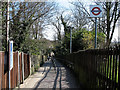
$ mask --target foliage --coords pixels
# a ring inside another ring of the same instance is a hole
[[[32,55],[36,55],[40,54],[40,51],[42,47],[40,47],[42,43],[43,42],[41,42],[38,40],[27,39],[23,44],[22,42],[21,49],[20,47],[21,51],[24,51],[26,53],[31,53]],[[14,45],[14,47],[15,47],[15,46]]]
[[[84,50],[85,49],[86,49],[94,48],[94,44],[93,41],[94,43],[94,38],[93,37],[95,36],[91,34],[94,34],[90,32],[92,31],[83,30],[82,33],[83,31],[83,38],[84,36],[83,40],[85,44]]]
[[[85,43],[83,41],[83,36],[81,31],[80,30],[76,31],[78,30],[75,31],[75,29],[72,33],[72,52],[75,52],[79,50],[83,50],[85,45]],[[69,51],[70,43],[70,34],[67,34],[67,38],[66,47]]]
[[[95,35],[95,31],[94,30],[90,31],[89,31],[84,28],[82,28],[78,30],[73,30],[72,37],[72,52],[77,52],[79,50],[89,49],[94,48],[94,43]],[[56,51],[58,55],[64,55],[69,53],[70,49],[70,33],[67,33],[66,36],[66,40],[64,37],[62,44],[58,46],[56,46]],[[105,41],[105,35],[103,33],[99,32],[98,33],[97,40],[98,48],[102,48],[100,47],[104,45],[102,45]]]
[[[83,40],[85,44],[84,50],[85,49],[87,49],[94,48],[95,42],[95,30],[89,31],[88,31],[84,29],[83,29],[82,33],[83,31],[83,38],[84,36]],[[97,48],[102,48],[104,46],[105,42],[105,34],[104,34],[101,32],[97,32]]]
[[[9,34],[10,40],[13,40],[14,42],[14,50],[20,50],[18,51],[28,52],[35,53],[37,52],[38,54],[41,46],[40,38],[42,38],[42,34],[41,33],[46,24],[46,20],[51,17],[55,7],[54,8],[55,4],[51,2],[19,2],[10,3],[10,13],[9,11],[10,17],[10,29]],[[7,12],[7,2],[2,2],[2,18],[3,26],[2,24],[3,42],[3,48],[5,51],[7,46],[6,39],[6,30],[7,24],[6,26],[7,18],[6,20]],[[32,28],[31,30],[31,26],[35,26]],[[29,51],[29,49],[32,49],[32,52],[31,50]],[[37,20],[37,25],[36,23]]]
[[[52,42],[48,40],[43,38],[44,39],[37,40],[39,39],[33,39],[27,38],[23,44],[22,42],[21,49],[20,47],[21,51],[24,51],[25,53],[29,53],[33,55],[40,55],[41,53],[46,55],[51,51],[49,47],[50,46],[52,45]]]
[[[74,29],[72,36],[72,51],[75,52],[79,50],[83,50],[84,47],[83,36],[81,31],[75,31]],[[66,37],[63,38],[63,41],[61,45],[57,46],[56,47],[56,54],[59,55],[64,55],[69,53],[70,49],[70,33],[66,33]]]

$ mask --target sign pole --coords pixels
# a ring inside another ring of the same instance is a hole
[[[11,86],[11,84],[10,81],[11,83],[10,77],[11,77],[10,73],[10,69],[9,72],[9,90],[10,90]]]
[[[90,17],[94,17],[95,19],[95,47],[94,47],[96,50],[97,46],[97,17],[100,17],[98,18],[102,17],[102,6],[100,5],[90,5]]]
[[[95,48],[97,48],[97,17],[95,17]]]
[[[9,90],[11,90],[11,70],[13,67],[13,41],[9,41]]]

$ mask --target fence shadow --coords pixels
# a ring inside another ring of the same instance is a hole
[[[76,79],[75,76],[73,75],[73,72],[69,68],[61,64],[60,62],[55,60],[55,63],[56,63],[57,73],[56,73],[56,76],[54,81],[53,88],[52,90],[56,90],[58,87],[57,87],[57,83],[59,83],[59,90],[61,90],[62,89],[62,81],[64,82],[64,81],[67,82],[67,85],[68,85],[69,89],[73,90],[72,89],[79,89],[80,88],[79,85],[76,83]],[[62,77],[65,78],[62,80]],[[59,81],[58,81],[58,78],[59,78]],[[72,79],[71,79],[72,78]],[[57,88],[56,88],[57,87]]]

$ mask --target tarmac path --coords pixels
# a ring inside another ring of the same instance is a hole
[[[51,60],[49,61],[47,61],[43,66],[39,68],[38,72],[37,72],[34,74],[30,76],[25,80],[23,84],[20,85],[20,88],[27,88],[31,89],[30,88],[34,90],[39,89],[48,89],[48,88],[53,90],[60,89],[60,90],[68,88],[72,90],[75,89],[81,90],[80,89],[80,88],[76,81],[76,79],[72,72],[71,71],[71,70],[64,66],[59,62],[56,60],[54,60],[56,68],[52,67],[55,65],[53,65]]]

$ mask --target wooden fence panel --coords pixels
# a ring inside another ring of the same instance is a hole
[[[27,64],[27,58],[25,54],[24,55],[24,78],[26,79],[27,74],[26,76],[27,70],[26,71],[27,68],[26,62]]]
[[[112,63],[112,48],[110,48],[110,56],[109,54],[110,58],[110,66],[109,77],[110,81],[112,77],[111,78],[112,75],[112,71],[111,73],[112,69],[112,65],[111,67]],[[109,82],[109,88],[111,88],[112,84],[111,86],[111,82]]]
[[[30,75],[30,55],[27,55],[28,63],[28,75]]]
[[[2,78],[2,52],[0,52],[0,90],[2,87],[2,82],[1,84]]]
[[[19,53],[15,52],[13,54],[13,69],[11,71],[11,87],[14,88],[17,86],[18,82],[18,54]]]
[[[2,84],[3,84],[2,88],[4,89],[5,88],[9,88],[9,84],[8,79],[9,81],[8,77],[9,75],[7,71],[3,76],[3,78],[2,82],[3,80]]]
[[[18,86],[18,54],[20,53],[16,52],[15,57],[16,57],[15,64],[15,70],[16,68],[15,73],[15,86]]]
[[[11,86],[9,87],[14,88],[14,85],[13,87],[14,83],[14,76],[13,72],[14,74],[13,69],[15,68],[12,68],[10,72],[10,80]]]
[[[109,69],[110,65],[110,60],[108,59],[110,59],[109,55],[109,51],[107,53],[107,75],[106,73],[107,77],[106,75],[107,80],[107,84],[108,86],[105,87],[109,87],[109,80],[108,81],[109,77],[109,71],[110,73]],[[107,49],[109,50],[109,48]]]
[[[5,83],[4,76],[4,63],[3,65],[4,61],[4,57],[3,59],[4,55],[4,53],[3,52],[1,53],[2,59],[2,88],[5,88],[5,84],[4,81]]]
[[[118,83],[119,87],[118,85],[118,90],[120,90],[120,89],[120,45],[118,51],[119,49],[118,54],[119,52],[119,57],[118,61],[119,59],[118,64],[119,62],[118,67]]]
[[[117,63],[118,58],[118,54],[116,50],[115,51],[115,74],[114,72],[115,76],[114,78],[115,84],[114,82],[114,87],[117,87],[117,83],[116,85],[117,81],[117,68],[118,66],[117,65],[118,61]],[[116,49],[118,49],[117,47]]]
[[[8,79],[9,81],[8,76],[9,75],[8,72],[4,72],[4,62],[5,54],[6,53],[2,52],[2,89],[10,87],[8,85]]]
[[[19,58],[20,70],[20,83],[23,83],[23,81],[22,77],[23,79],[22,74],[22,53],[19,54]]]
[[[30,74],[30,62],[29,59],[30,61],[29,55],[25,54],[24,55],[24,77],[27,78]]]

